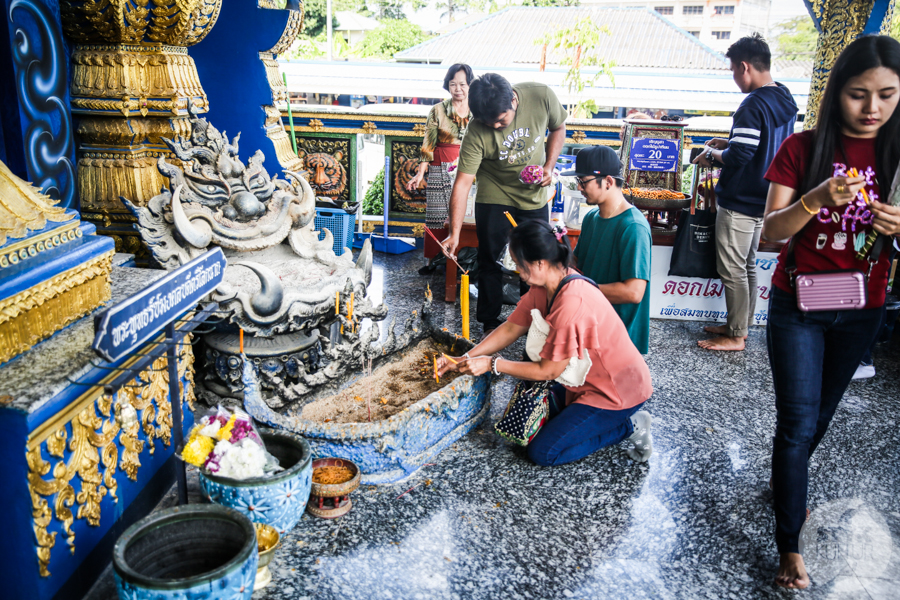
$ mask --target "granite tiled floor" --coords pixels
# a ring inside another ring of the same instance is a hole
[[[753,328],[744,353],[714,354],[697,349],[702,323],[652,321],[649,362],[656,390],[648,405],[654,417],[655,453],[647,465],[634,464],[619,447],[607,448],[580,462],[555,468],[536,467],[492,432],[492,424],[503,410],[512,385],[507,377],[495,381],[490,419],[403,483],[358,489],[351,513],[333,522],[306,516],[284,539],[272,562],[273,582],[254,599],[377,599],[736,598],[883,599],[900,597],[900,488],[898,412],[900,405],[900,344],[878,347],[875,379],[851,383],[830,431],[811,462],[810,506],[812,513],[802,541],[813,581],[811,589],[800,594],[779,590],[771,583],[777,560],[772,534],[774,523],[767,486],[775,411],[763,329]],[[430,276],[419,276],[420,253],[389,257],[376,253],[377,270],[370,294],[389,297],[392,312],[404,316],[420,303],[426,282],[440,299],[443,288],[443,269]],[[458,307],[435,301],[435,312],[444,325],[458,331]],[[87,598],[98,600],[114,597],[108,575]]]

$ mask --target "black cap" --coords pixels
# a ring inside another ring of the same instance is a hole
[[[590,146],[579,151],[576,157],[574,169],[561,172],[561,176],[578,176],[585,177],[594,175],[601,177],[612,176],[622,180],[621,163],[617,154],[613,149],[607,146]]]

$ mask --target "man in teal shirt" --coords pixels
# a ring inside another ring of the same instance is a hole
[[[627,201],[622,192],[621,162],[615,152],[607,146],[596,146],[582,149],[577,155],[574,169],[562,174],[575,177],[588,205],[596,205],[585,217],[577,245],[574,252],[579,270],[595,281],[622,319],[634,344],[641,353],[646,354],[649,349],[649,283],[651,268],[651,232],[648,222],[641,212]]]

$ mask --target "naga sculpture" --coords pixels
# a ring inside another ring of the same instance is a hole
[[[216,245],[222,248],[229,262],[223,282],[212,296],[228,319],[204,337],[207,362],[201,379],[206,389],[219,396],[241,397],[242,389],[237,328],[249,333],[244,352],[258,367],[270,406],[280,407],[338,375],[341,367],[359,359],[373,340],[361,340],[358,324],[365,318],[383,321],[388,311],[384,305],[373,306],[366,296],[372,270],[372,247],[367,240],[355,263],[349,250],[338,256],[333,252],[333,235],[326,229],[323,241],[314,227],[315,195],[302,174],[285,170],[288,179],[271,178],[263,166],[264,156],[258,151],[244,164],[238,156],[238,135],[230,141],[205,119],[192,115],[190,137],[164,141],[183,165],[179,168],[160,156],[157,169],[167,178],[171,189],[165,188],[143,208],[121,198],[137,219],[140,233],[156,261],[166,269],[175,269]]]

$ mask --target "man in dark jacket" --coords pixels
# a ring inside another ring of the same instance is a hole
[[[764,175],[784,139],[792,134],[798,109],[787,87],[772,80],[770,72],[771,53],[764,39],[757,33],[734,42],[725,55],[730,59],[734,80],[742,92],[748,94],[734,115],[729,139],[714,138],[707,142],[707,149],[693,161],[702,167],[719,166],[722,170],[715,189],[719,206],[716,223],[717,269],[724,285],[728,316],[725,326],[709,326],[704,329],[717,337],[697,342],[701,347],[712,350],[743,351],[749,328],[753,323],[757,296],[756,253],[759,242],[768,188]]]

